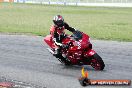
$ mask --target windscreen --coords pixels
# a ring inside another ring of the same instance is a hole
[[[74,39],[78,41],[78,40],[82,39],[83,34],[81,33],[83,32],[77,31],[75,32],[74,32],[72,36],[74,37]]]

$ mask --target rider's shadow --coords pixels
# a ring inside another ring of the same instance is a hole
[[[75,65],[71,65],[67,66],[62,64],[57,64],[59,65],[63,68],[61,69],[73,70],[77,70],[81,71],[84,66],[84,69],[89,71],[93,71],[106,72],[106,70],[105,69],[101,71],[100,70],[96,70],[89,65],[81,65],[83,66]]]
[[[80,66],[76,65],[71,65],[67,66],[62,64],[58,64],[63,67],[61,68],[64,69],[75,70],[79,70],[79,71],[84,67],[86,70],[91,71],[95,71],[95,69],[90,66],[84,65]]]

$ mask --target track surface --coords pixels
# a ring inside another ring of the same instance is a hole
[[[83,87],[79,84],[78,80],[78,76],[79,78],[81,74],[81,68],[83,67],[76,66],[68,67],[64,66],[46,50],[47,46],[47,45],[43,43],[43,37],[32,36],[18,35],[8,35],[0,34],[0,76],[3,76],[7,78],[24,82],[37,85],[44,87],[51,88],[79,88]],[[106,65],[104,71],[96,71],[92,68],[89,66],[84,66],[88,69],[89,73],[89,78],[94,79],[128,79],[132,80],[132,42],[123,42],[109,41],[105,41],[93,40],[92,43],[93,43],[93,47],[103,59]],[[107,88],[102,86],[100,87],[91,86],[87,88]],[[120,87],[118,88],[130,88],[130,86]],[[106,87],[109,88],[115,88],[113,87]]]

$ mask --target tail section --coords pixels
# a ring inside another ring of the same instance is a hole
[[[49,45],[51,49],[52,48],[56,47],[52,39],[52,35],[47,35],[44,39],[44,40],[48,45],[48,47]]]

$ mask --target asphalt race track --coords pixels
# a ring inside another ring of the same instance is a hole
[[[0,34],[0,77],[5,77],[5,78],[19,81],[35,85],[37,85],[44,88],[81,88],[83,87],[79,84],[78,79],[81,75],[81,71],[82,67],[78,66],[74,66],[70,67],[62,65],[59,61],[55,58],[46,50],[47,46],[43,41],[43,37],[34,36],[18,35],[10,35]],[[128,79],[132,80],[132,42],[124,42],[108,41],[92,40],[93,46],[93,47],[97,52],[103,59],[106,65],[104,71],[96,71],[90,66],[85,66],[89,73],[89,78],[92,79]],[[93,86],[85,87],[87,88],[132,88],[132,86],[115,86],[117,87],[111,86],[108,87],[104,86],[98,86],[100,87]]]

